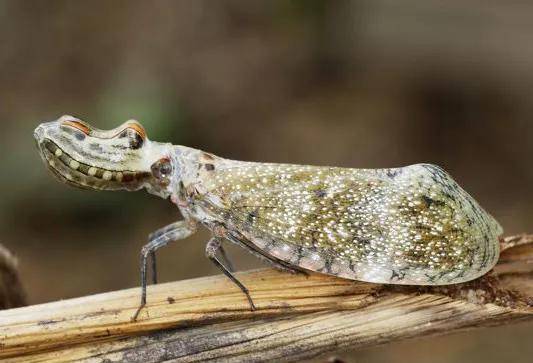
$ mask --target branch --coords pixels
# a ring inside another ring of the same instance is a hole
[[[26,296],[18,275],[17,260],[5,247],[0,244],[0,310],[5,309],[18,307],[26,305]]]
[[[251,312],[243,293],[222,275],[150,286],[147,308],[143,310],[137,322],[130,321],[139,301],[139,288],[130,289],[0,312],[0,357],[16,362],[91,360],[97,362],[124,361],[132,362],[189,361],[221,360],[228,361],[294,361],[341,349],[355,349],[407,338],[432,335],[533,319],[533,237],[526,235],[506,238],[502,243],[503,251],[499,263],[492,273],[469,283],[439,287],[406,287],[358,282],[316,274],[308,276],[290,275],[266,269],[240,273],[239,277],[250,290],[259,310]]]

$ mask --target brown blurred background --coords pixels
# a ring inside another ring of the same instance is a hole
[[[113,128],[129,118],[136,118],[146,126],[151,139],[196,147],[233,159],[361,167],[391,167],[426,161],[441,165],[502,223],[507,234],[533,230],[533,116],[533,4],[519,1],[497,2],[451,2],[430,0],[376,1],[27,1],[0,1],[0,150],[2,170],[0,181],[0,241],[17,255],[31,304],[138,286],[138,255],[148,233],[181,217],[172,204],[143,193],[99,193],[73,190],[57,182],[44,168],[33,144],[32,131],[39,122],[53,120],[64,114],[73,114],[100,128]],[[350,362],[530,362],[533,355],[533,325],[522,325],[461,334],[449,337],[403,342],[360,352],[340,354]],[[166,281],[219,273],[203,256],[208,234],[204,232],[159,251],[161,278]],[[260,262],[234,247],[230,252],[241,269],[260,267]]]

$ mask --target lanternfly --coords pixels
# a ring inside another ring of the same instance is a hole
[[[153,194],[170,199],[179,207],[184,219],[154,232],[141,252],[141,305],[135,315],[135,320],[146,302],[146,273],[148,257],[151,257],[155,283],[155,250],[171,242],[189,237],[201,224],[212,231],[212,238],[207,242],[206,254],[244,293],[252,310],[256,308],[250,292],[233,274],[223,247],[225,241],[233,242],[282,270],[293,272],[314,271],[349,279],[380,283],[423,285],[454,284],[474,279],[488,272],[495,264],[499,255],[498,237],[503,232],[498,223],[442,169],[429,163],[391,169],[355,169],[236,161],[225,159],[189,147],[149,141],[142,125],[132,120],[111,131],[98,130],[71,116],[64,116],[56,121],[42,124],[34,132],[43,159],[54,174],[64,182],[77,187],[101,190],[135,190],[144,189]]]

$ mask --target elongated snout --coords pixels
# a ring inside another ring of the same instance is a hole
[[[150,165],[146,165],[142,147],[147,140],[144,130],[136,121],[129,121],[117,129],[106,131],[95,129],[77,118],[70,116],[64,116],[57,120],[41,124],[34,131],[34,137],[42,157],[47,166],[57,177],[71,185],[82,188],[102,190],[139,190],[151,176]]]

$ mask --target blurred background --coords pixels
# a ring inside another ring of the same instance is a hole
[[[31,134],[37,124],[69,113],[105,130],[134,117],[144,124],[151,139],[190,146],[233,159],[370,168],[402,166],[422,161],[441,165],[500,221],[508,235],[533,230],[533,96],[533,3],[513,1],[508,2],[412,0],[378,0],[370,1],[89,1],[0,1],[0,155],[2,167],[0,182],[0,241],[16,255],[31,304],[138,286],[138,255],[148,233],[180,218],[176,206],[144,193],[100,193],[74,190],[57,182],[42,165]],[[348,361],[367,362],[527,362],[533,354],[533,325],[521,325],[408,342],[339,355]],[[167,281],[219,273],[203,256],[208,234],[203,231],[188,239],[164,248],[158,253],[161,280]],[[240,269],[258,268],[262,263],[234,247],[229,251]]]

